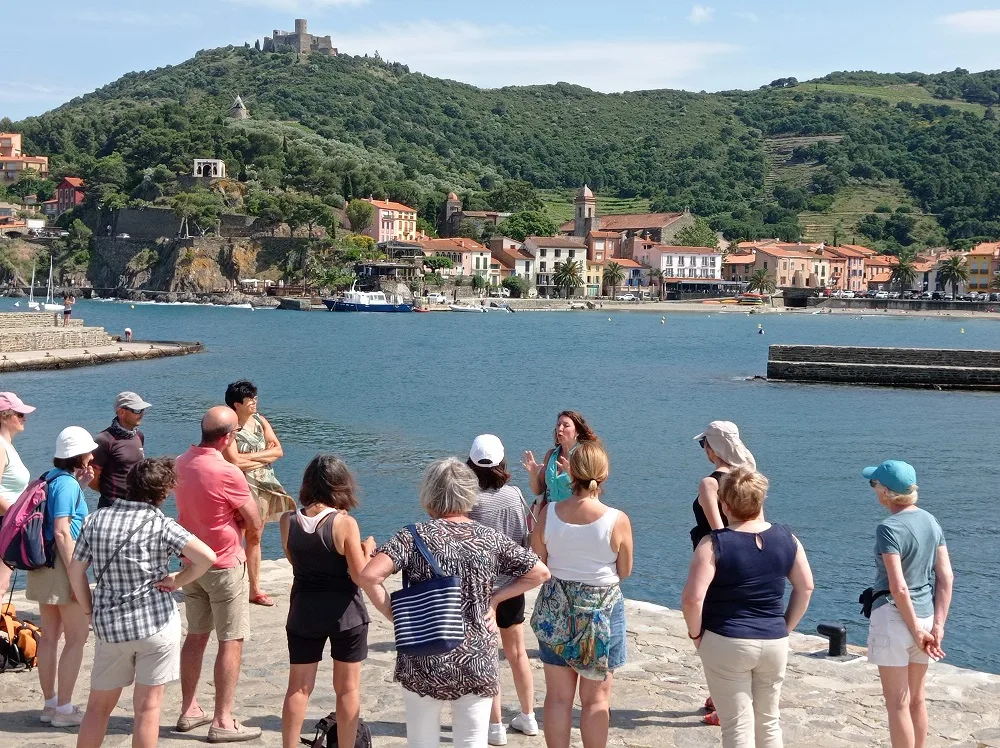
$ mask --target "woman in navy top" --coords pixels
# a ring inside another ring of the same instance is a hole
[[[732,471],[722,485],[719,498],[731,526],[713,531],[696,548],[681,603],[689,634],[699,652],[722,729],[724,748],[781,748],[782,740],[779,718],[779,699],[787,661],[789,632],[795,628],[807,608],[813,588],[812,574],[803,548],[787,526],[767,523],[762,512],[769,482],[763,475],[745,467]],[[793,587],[787,607],[783,602],[786,578]]]

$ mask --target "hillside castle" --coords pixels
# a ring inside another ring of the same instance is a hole
[[[337,56],[338,50],[332,46],[331,36],[316,36],[308,33],[307,19],[295,19],[295,32],[273,30],[273,37],[265,37],[262,48],[263,52],[295,52],[299,54],[314,54],[326,56]]]

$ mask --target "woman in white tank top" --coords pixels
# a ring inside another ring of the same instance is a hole
[[[608,477],[608,457],[599,442],[581,442],[569,460],[574,494],[563,502],[548,504],[532,537],[533,548],[550,568],[552,576],[539,592],[531,622],[539,642],[539,655],[544,665],[546,692],[543,714],[548,748],[569,748],[573,705],[578,689],[582,706],[580,729],[585,745],[599,747],[607,744],[613,671],[626,662],[625,608],[619,582],[631,575],[633,556],[631,524],[627,515],[600,502],[601,486]]]
[[[13,392],[0,392],[0,524],[3,516],[24,490],[30,481],[30,475],[12,444],[13,438],[25,429],[25,417],[36,409],[26,404]],[[11,571],[6,565],[0,563],[0,598],[6,593],[10,581]]]

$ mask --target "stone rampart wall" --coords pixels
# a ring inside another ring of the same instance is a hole
[[[0,330],[0,352],[43,351],[60,349],[83,348],[94,346],[108,345],[113,341],[103,328],[65,328],[59,327],[46,330],[26,328],[15,330]]]
[[[906,365],[917,366],[974,367],[1000,368],[1000,351],[979,350],[927,349],[864,347],[771,345],[769,352],[769,359],[787,362],[807,362],[820,363]]]
[[[14,313],[0,313],[0,330],[31,328],[40,328],[51,329],[55,327],[55,312],[16,312]],[[82,319],[70,319],[69,324],[70,328],[81,328],[84,324]],[[59,313],[60,321],[59,323],[62,327],[62,314]]]

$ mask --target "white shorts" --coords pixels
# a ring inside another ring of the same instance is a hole
[[[930,658],[919,648],[897,608],[891,604],[884,604],[871,614],[868,641],[868,661],[876,666],[891,667],[905,667],[911,664],[927,664]],[[917,618],[919,627],[925,631],[931,631],[934,616],[924,618]]]
[[[97,637],[91,679],[91,690],[113,690],[126,687],[134,682],[146,686],[159,686],[178,680],[180,676],[181,622],[179,614],[175,612],[163,629],[144,639],[120,643],[108,643]]]

